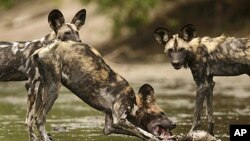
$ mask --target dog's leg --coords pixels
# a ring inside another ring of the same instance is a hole
[[[209,93],[209,87],[206,77],[207,79],[206,73],[207,72],[202,69],[199,69],[199,71],[192,71],[193,75],[195,81],[197,86],[196,97],[195,105],[194,110],[194,117],[192,126],[190,130],[190,132],[194,130],[197,130],[201,125],[201,121],[200,123],[202,109],[206,94]]]
[[[25,125],[28,127],[29,141],[33,141],[37,139],[37,138],[34,132],[33,127],[33,123],[34,119],[33,121],[34,115],[33,117],[34,113],[33,115],[35,109],[34,108],[33,106],[35,102],[35,97],[34,93],[31,92],[32,89],[33,91],[32,86],[33,85],[30,85],[27,83],[30,86],[25,85],[28,87],[26,87],[28,91],[27,100],[27,112],[26,116]]]
[[[36,124],[39,132],[43,141],[50,141],[52,140],[48,135],[45,129],[46,116],[51,109],[54,103],[58,96],[58,91],[59,85],[55,84],[49,83],[49,87],[46,83],[44,87],[44,92],[42,96],[43,96],[42,103],[41,103],[39,108],[38,109],[36,117]]]
[[[44,87],[44,91],[45,91],[43,95],[43,99],[42,108],[41,106],[37,114],[37,127],[41,136],[43,141],[50,141],[52,140],[48,135],[45,129],[46,116],[51,109],[54,103],[58,96],[58,91],[60,86],[56,83],[57,84],[49,83],[47,86],[47,83]]]
[[[190,131],[191,131],[195,130],[201,126],[200,120],[201,118],[201,114],[202,110],[205,97],[206,88],[206,84],[199,84],[197,87],[196,98],[194,110],[194,117],[193,124]]]
[[[35,65],[34,63],[28,72],[28,81],[25,86],[28,93],[27,98],[27,112],[26,116],[25,125],[28,126],[29,130],[28,128],[29,140],[32,141],[37,139],[37,138],[35,134],[33,129],[33,125],[35,118],[35,106],[37,102],[37,94],[40,82],[41,81],[36,81],[40,79],[36,77],[39,75],[35,74],[38,73],[38,69],[37,72],[35,70]]]
[[[137,127],[131,123],[126,119],[127,117],[126,112],[127,114],[130,110],[128,109],[130,109],[128,105],[123,105],[121,104],[123,100],[119,101],[116,101],[116,104],[115,102],[112,115],[113,119],[113,122],[112,127],[115,129],[122,129],[120,130],[116,130],[114,131],[119,131],[124,130],[121,132],[124,132],[126,134],[138,137],[144,140],[159,140],[159,139],[150,133],[147,132],[143,130],[138,127]]]
[[[60,64],[56,61],[53,60],[53,58],[50,58],[54,61],[48,61],[51,63],[46,64],[46,61],[37,59],[38,56],[34,56],[36,57],[36,62],[38,65],[43,90],[42,96],[42,100],[41,104],[36,105],[38,110],[37,109],[36,117],[36,121],[37,127],[41,136],[41,139],[44,141],[51,141],[52,139],[48,136],[46,131],[45,128],[46,116],[51,109],[54,103],[58,96],[58,92],[60,87],[60,82],[61,78],[60,74],[61,74],[60,68]]]
[[[111,114],[107,113],[106,112],[105,121],[105,126],[103,131],[105,135],[108,135],[113,133],[117,134],[121,134],[125,135],[134,136],[134,134],[132,134],[129,132],[118,128],[114,128],[113,125],[113,118]]]
[[[215,81],[214,83],[213,78],[211,75],[210,77],[208,77],[209,88],[209,92],[206,95],[206,104],[207,110],[208,126],[208,132],[212,135],[214,135],[213,131],[214,125],[213,110],[213,89],[215,85]]]

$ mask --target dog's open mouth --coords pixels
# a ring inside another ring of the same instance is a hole
[[[181,69],[182,67],[182,65],[173,65],[173,67],[177,70]]]
[[[153,134],[157,137],[163,140],[166,140],[170,138],[172,134],[168,129],[165,129],[160,126],[155,126],[153,129]]]

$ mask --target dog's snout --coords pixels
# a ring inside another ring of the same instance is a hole
[[[180,62],[178,61],[174,61],[173,60],[172,65],[177,66],[181,65],[180,64]]]
[[[176,123],[172,122],[171,125],[172,130],[173,129],[176,128]]]

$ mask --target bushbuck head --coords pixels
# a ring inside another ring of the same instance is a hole
[[[135,113],[132,114],[132,121],[130,121],[142,129],[158,137],[158,138],[165,139],[169,138],[172,134],[170,131],[176,127],[175,123],[170,120],[162,109],[156,104],[156,100],[154,95],[155,93],[153,87],[148,84],[143,84],[139,90],[138,94],[136,94],[136,100],[137,110],[134,110]]]
[[[77,12],[75,16],[73,18],[71,22],[72,23],[65,23],[65,20],[63,15],[59,10],[55,9],[51,11],[48,17],[48,21],[50,25],[50,26],[54,31],[56,35],[56,38],[62,41],[66,41],[70,40],[78,42],[81,42],[78,31],[79,31],[82,26],[83,25],[84,25],[86,17],[86,11],[87,10],[83,9]]]
[[[196,34],[196,30],[194,25],[190,24],[188,24],[183,26],[178,34],[171,34],[171,33],[168,29],[161,27],[157,28],[155,31],[154,35],[159,44],[161,44],[165,46],[165,51],[167,54],[173,67],[176,69],[180,69],[184,64],[185,66],[187,62],[188,50],[188,43],[194,38]]]

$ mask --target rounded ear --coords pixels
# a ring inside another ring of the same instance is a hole
[[[71,22],[72,24],[76,25],[76,26],[78,30],[82,27],[81,26],[85,24],[86,15],[86,11],[87,10],[83,9],[79,11],[78,11],[74,17]]]
[[[138,95],[140,99],[140,101],[142,104],[142,106],[150,106],[148,105],[153,104],[155,103],[154,90],[152,86],[148,84],[145,84],[141,86],[139,90]]]
[[[58,29],[62,27],[62,26],[65,22],[65,20],[63,14],[57,9],[52,10],[49,14],[48,19],[48,21],[49,23],[51,28],[57,33]]]
[[[186,25],[185,25],[181,28],[180,33],[181,34],[179,34],[181,38],[187,41],[191,41],[196,35],[196,29],[194,25],[192,24],[188,24]]]
[[[161,44],[165,45],[167,42],[171,37],[172,36],[169,30],[165,28],[161,27],[159,27],[155,30],[154,35],[154,36],[158,43]]]

